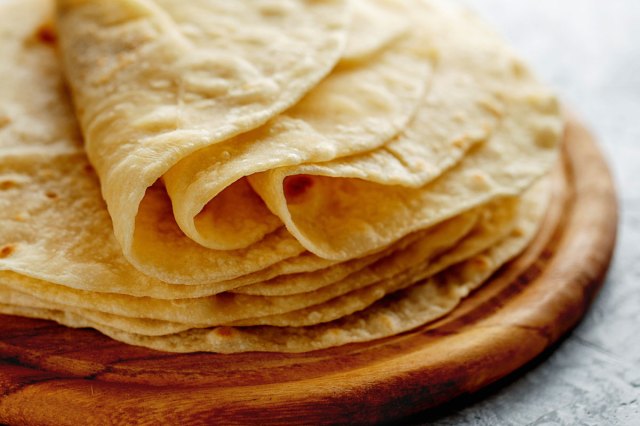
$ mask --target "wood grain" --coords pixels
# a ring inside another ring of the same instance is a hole
[[[564,161],[567,185],[559,187],[542,230],[527,251],[505,267],[447,317],[429,325],[395,337],[304,354],[170,354],[124,345],[87,329],[73,330],[45,321],[0,315],[0,422],[11,424],[71,425],[124,424],[156,424],[337,423],[362,423],[394,419],[433,407],[465,393],[474,392],[523,366],[559,339],[579,321],[598,290],[609,265],[617,229],[617,201],[609,171],[590,134],[573,118],[567,128]]]

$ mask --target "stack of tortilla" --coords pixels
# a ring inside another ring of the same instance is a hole
[[[389,336],[418,327],[451,311],[458,302],[530,243],[543,219],[551,193],[548,175],[557,158],[562,124],[556,99],[497,36],[473,16],[443,0],[191,0],[13,0],[0,8],[0,309],[2,313],[49,319],[73,327],[92,327],[120,341],[173,352],[306,351]]]

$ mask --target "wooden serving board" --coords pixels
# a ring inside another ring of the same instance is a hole
[[[0,423],[58,425],[123,424],[299,423],[312,424],[341,422],[360,423],[395,419],[436,406],[462,394],[474,392],[527,364],[576,325],[592,301],[606,273],[613,250],[617,226],[617,202],[610,174],[591,136],[574,120],[570,120],[566,136],[564,161],[568,187],[556,191],[554,203],[536,240],[523,255],[509,264],[445,318],[426,326],[392,338],[304,354],[251,353],[232,355],[202,354],[170,354],[120,344],[90,329],[70,329],[48,322],[0,315]]]

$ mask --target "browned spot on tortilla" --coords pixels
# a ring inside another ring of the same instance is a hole
[[[221,327],[216,328],[215,333],[220,336],[223,337],[230,337],[233,333],[233,329],[230,327],[223,326]]]
[[[0,190],[7,190],[12,189],[18,186],[18,184],[14,181],[8,180],[6,181],[1,181],[0,184]]]
[[[20,212],[22,213],[18,213],[14,218],[15,221],[22,222],[26,222],[29,217],[28,213],[24,212]]]
[[[88,174],[93,174],[95,173],[95,169],[89,164],[86,164],[84,167],[84,171]]]
[[[11,255],[15,250],[15,246],[11,244],[7,244],[0,248],[0,258],[5,258]]]
[[[299,201],[302,196],[313,186],[314,182],[311,176],[307,175],[296,175],[287,177],[284,181],[284,192],[287,202],[292,203]]]
[[[56,192],[52,191],[46,191],[45,193],[46,197],[50,198],[51,199],[57,199],[59,196]]]
[[[482,271],[488,270],[491,266],[492,262],[491,261],[488,257],[481,255],[470,260],[472,267],[477,270]]]
[[[57,35],[53,27],[50,23],[45,23],[40,26],[37,30],[35,34],[36,39],[42,43],[47,44],[54,45],[57,41]]]
[[[453,140],[452,145],[454,148],[459,149],[463,149],[468,143],[467,144],[467,139],[464,137],[463,137]]]
[[[520,237],[524,236],[525,233],[523,229],[521,228],[516,228],[512,231],[512,235],[515,237]]]
[[[11,119],[7,116],[0,116],[0,129],[1,129],[11,123]]]

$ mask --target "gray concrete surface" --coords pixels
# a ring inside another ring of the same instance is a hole
[[[640,260],[640,0],[458,0],[475,10],[498,29],[521,53],[544,79],[558,91],[565,102],[588,122],[597,135],[615,173],[622,208],[616,257],[604,288],[584,321],[549,357],[508,383],[470,400],[458,401],[435,415],[414,419],[416,424],[462,425],[640,425]]]

